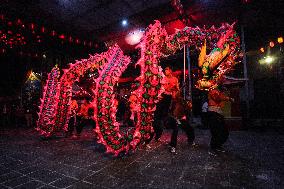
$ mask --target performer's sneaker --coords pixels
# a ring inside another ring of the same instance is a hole
[[[215,149],[217,152],[223,153],[226,153],[227,152],[223,147],[220,147]]]
[[[161,139],[159,138],[154,140],[156,141],[154,142],[161,142]]]
[[[194,141],[193,143],[189,143],[188,145],[193,148],[194,148],[198,147],[198,143],[197,145]]]
[[[146,149],[146,150],[150,150],[152,147],[148,144],[145,145]]]
[[[210,149],[208,152],[208,154],[215,157],[219,155],[218,154],[216,150],[214,149]]]
[[[170,150],[171,153],[176,154],[178,154],[176,152],[176,148],[175,147],[171,147]]]

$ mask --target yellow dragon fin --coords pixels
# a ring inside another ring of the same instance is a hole
[[[205,60],[206,56],[206,40],[205,40],[200,52],[200,54],[198,60],[198,66],[201,68]]]

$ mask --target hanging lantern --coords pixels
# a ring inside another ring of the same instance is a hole
[[[23,24],[21,23],[23,22],[19,19],[18,18],[16,24],[19,25]]]
[[[60,34],[62,35],[59,35],[59,38],[63,40],[65,39],[65,35],[64,34]]]
[[[264,53],[265,51],[263,47],[261,47],[260,50],[261,53]]]
[[[41,38],[38,34],[37,36],[37,42],[40,43],[41,42]]]
[[[283,37],[278,37],[278,39],[277,40],[279,44],[282,44],[283,42]]]
[[[52,29],[51,35],[54,36],[56,35],[56,32],[53,30]]]
[[[72,36],[69,36],[69,39],[68,39],[71,44],[73,41],[73,40]]]
[[[30,25],[31,30],[34,30],[35,29],[35,25],[36,24],[32,23]]]
[[[46,30],[45,27],[41,27],[41,32],[44,33],[45,33]]]

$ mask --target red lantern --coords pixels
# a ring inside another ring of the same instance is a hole
[[[33,23],[32,22],[30,26],[31,30],[34,30],[35,28],[35,24]]]
[[[63,40],[65,39],[65,35],[64,34],[60,34],[62,35],[59,35],[59,38]]]
[[[41,27],[41,32],[44,33],[45,33],[46,30],[45,27]]]
[[[52,29],[51,35],[54,36],[56,35],[56,32],[53,30]]]
[[[21,25],[22,23],[23,22],[19,19],[17,19],[17,25]]]
[[[72,36],[69,36],[69,42],[72,43],[73,41],[73,40]]]

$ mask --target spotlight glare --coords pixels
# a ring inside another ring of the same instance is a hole
[[[125,39],[126,43],[130,45],[134,45],[138,44],[143,36],[144,32],[143,30],[138,30],[131,32],[127,35],[126,35]]]
[[[127,20],[124,19],[122,22],[122,26],[127,26],[128,23]]]
[[[274,59],[272,57],[268,56],[265,58],[265,63],[269,64],[273,62]]]

